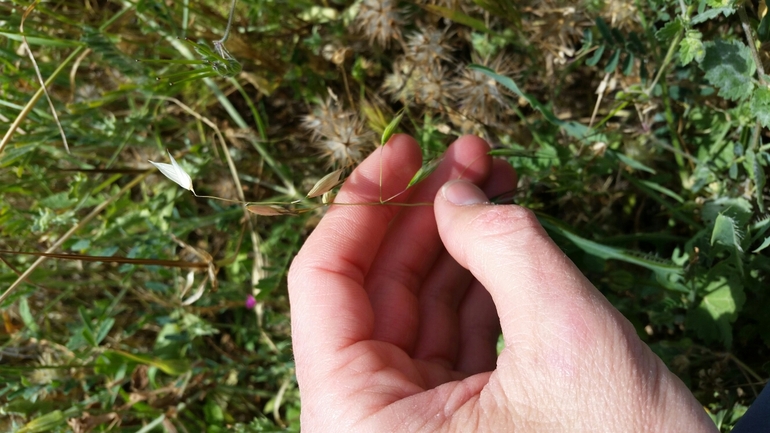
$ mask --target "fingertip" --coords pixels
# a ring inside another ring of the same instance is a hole
[[[462,180],[453,180],[444,184],[440,191],[440,195],[448,202],[457,206],[462,206],[489,203],[486,194],[477,186],[470,182]]]

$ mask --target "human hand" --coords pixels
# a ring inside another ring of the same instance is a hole
[[[302,403],[301,428],[310,432],[478,431],[615,431],[620,432],[717,431],[713,423],[686,387],[637,336],[632,326],[598,291],[549,238],[531,212],[516,205],[488,205],[486,198],[514,189],[517,175],[506,162],[490,159],[485,141],[467,135],[451,145],[435,172],[411,191],[394,198],[393,203],[435,201],[433,206],[402,207],[389,205],[333,206],[309,238],[291,266],[289,282],[295,362]],[[336,203],[373,203],[402,191],[421,164],[421,150],[411,137],[398,135],[358,166],[337,195]],[[501,328],[506,348],[496,356],[496,341]],[[380,192],[380,166],[382,170],[382,196]]]

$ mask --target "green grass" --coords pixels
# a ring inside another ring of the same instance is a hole
[[[766,168],[770,161],[767,132],[770,97],[741,27],[741,19],[756,30],[760,22],[755,12],[725,13],[698,4],[681,10],[679,1],[568,2],[553,0],[512,6],[503,0],[420,3],[386,1],[375,11],[371,1],[335,2],[240,0],[223,58],[212,48],[226,28],[229,3],[202,1],[126,1],[38,3],[24,20],[24,32],[68,142],[68,153],[19,31],[28,2],[0,3],[0,147],[0,304],[4,325],[0,332],[0,431],[67,431],[77,426],[94,431],[244,431],[299,430],[300,401],[293,369],[285,275],[291,259],[323,213],[323,206],[298,216],[258,217],[234,202],[195,197],[163,176],[146,161],[168,162],[167,149],[191,177],[196,193],[235,201],[288,203],[299,200],[333,169],[348,171],[394,129],[414,135],[423,147],[427,166],[460,133],[482,134],[520,172],[517,202],[535,210],[555,240],[637,329],[641,336],[691,389],[724,431],[728,431],[770,377],[770,310]],[[386,13],[394,28],[375,27],[376,18]],[[314,209],[321,199],[305,200],[299,205]],[[248,296],[256,296],[257,308],[245,308]],[[761,31],[749,37],[765,42]]]

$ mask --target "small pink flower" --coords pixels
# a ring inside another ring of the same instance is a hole
[[[255,308],[257,302],[253,295],[249,294],[246,299],[245,302],[245,307],[250,310]]]

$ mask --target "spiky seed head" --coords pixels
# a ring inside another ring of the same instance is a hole
[[[452,61],[451,48],[447,41],[452,36],[445,31],[441,31],[432,27],[428,27],[409,35],[407,43],[407,49],[406,56],[416,64],[424,68],[431,66],[439,65],[441,61]]]
[[[480,72],[463,67],[461,75],[454,83],[451,90],[451,94],[458,103],[460,113],[470,118],[488,125],[496,123],[500,119],[501,113],[508,105],[504,98],[501,88],[495,80]],[[513,73],[513,69],[502,53],[492,61],[486,60],[475,62],[494,70],[499,74],[509,76]]]
[[[361,161],[369,149],[373,147],[375,135],[372,131],[367,129],[363,120],[354,112],[344,110],[339,103],[330,99],[316,106],[311,114],[304,116],[302,124],[304,128],[311,131],[313,144],[323,152],[328,157],[330,166],[347,166]]]
[[[397,6],[397,1],[393,0],[363,0],[358,14],[355,21],[355,27],[369,38],[369,43],[372,44],[376,41],[380,46],[387,48],[392,39],[401,39],[401,28],[403,25],[403,18]]]

